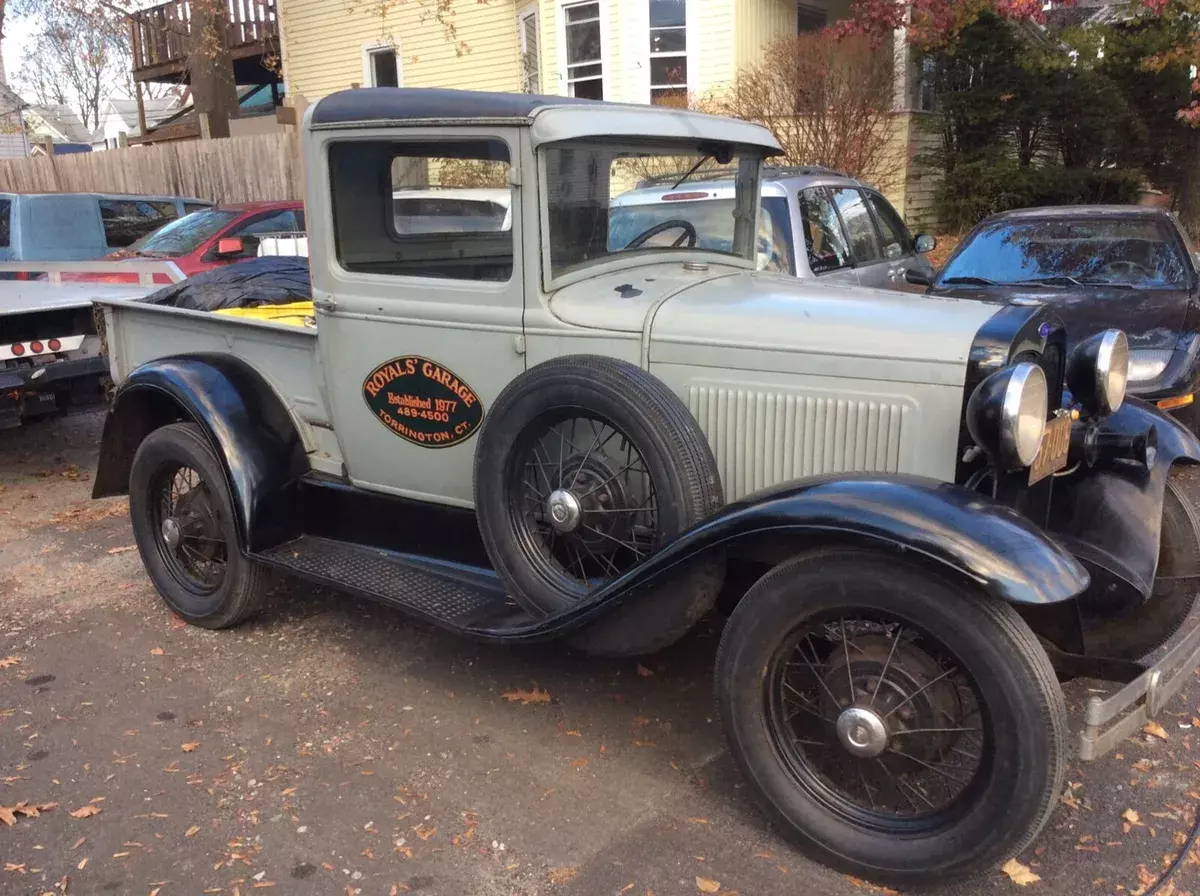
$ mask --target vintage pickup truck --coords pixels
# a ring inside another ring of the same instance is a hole
[[[1200,462],[1198,440],[1155,409],[1124,397],[1129,347],[1120,331],[1099,332],[1066,356],[1063,324],[1047,310],[815,284],[755,270],[760,167],[780,148],[764,127],[690,112],[521,95],[382,88],[332,94],[307,110],[304,127],[309,247],[317,326],[309,329],[117,300],[102,303],[117,393],[106,423],[94,496],[126,494],[143,563],[166,604],[189,622],[214,629],[237,624],[257,607],[270,568],[382,601],[469,637],[510,644],[556,639],[585,652],[635,655],[675,642],[719,601],[732,608],[715,665],[715,691],[730,749],[764,812],[809,855],[865,878],[904,885],[975,873],[1029,845],[1059,802],[1069,750],[1068,715],[1058,679],[1088,675],[1124,686],[1089,703],[1078,743],[1084,760],[1108,751],[1163,707],[1200,663],[1200,629],[1187,632],[1150,665],[1137,660],[1175,635],[1193,605],[1200,555],[1196,512],[1169,478],[1173,467]],[[674,187],[716,167],[733,170],[735,201],[719,223],[727,238],[703,249],[686,217],[662,222],[615,249],[608,245],[610,203],[648,174],[679,171]],[[510,222],[400,233],[393,209],[396,190],[481,188],[510,190]]]

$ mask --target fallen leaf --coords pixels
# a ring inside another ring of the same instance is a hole
[[[194,825],[189,827],[185,833],[185,837],[189,838],[193,836],[201,830],[200,826]]]
[[[1139,813],[1130,808],[1123,811],[1121,818],[1131,825],[1141,825]]]
[[[89,860],[88,857],[83,857],[77,865],[77,870],[82,871],[86,866]]]
[[[1152,720],[1147,722],[1143,728],[1143,732],[1148,735],[1159,738],[1164,741],[1168,739],[1168,734],[1160,724]]]
[[[1017,886],[1025,886],[1042,880],[1038,875],[1031,871],[1029,867],[1019,862],[1016,858],[1012,858],[1001,869]]]
[[[571,867],[560,867],[551,870],[549,876],[552,883],[556,884],[564,884],[574,879],[578,874],[578,869]]]
[[[518,702],[524,705],[546,703],[550,702],[551,698],[550,694],[546,691],[540,689],[535,685],[533,689],[529,691],[518,689],[509,690],[502,693],[502,697],[511,702],[516,703]]]
[[[1149,772],[1152,768],[1150,760],[1143,758],[1133,764],[1132,768],[1143,773]]]
[[[70,812],[71,817],[79,819],[85,818],[99,814],[103,809],[93,805],[87,805]]]
[[[181,748],[183,752],[193,752],[197,750],[200,745],[198,742],[191,742],[182,744]]]
[[[4,806],[0,806],[0,821],[1,821],[8,826],[13,826],[16,822],[16,817],[14,811]]]
[[[130,545],[128,546],[121,546],[108,549],[107,554],[118,554],[136,550],[136,545]]]
[[[164,655],[165,651],[160,647],[155,647],[150,650],[151,655],[159,656]]]
[[[711,894],[718,893],[721,887],[720,882],[707,879],[697,876],[695,879],[696,886],[701,892]]]
[[[419,825],[413,829],[413,830],[421,840],[427,841],[437,832],[437,827],[426,828],[424,825]]]
[[[20,663],[21,659],[14,655],[0,658],[0,669],[6,669],[11,667]]]
[[[698,824],[709,824],[709,820],[707,818],[699,817],[691,817],[687,819],[689,823]]]
[[[643,665],[639,663],[636,670],[638,675],[642,677],[652,677],[654,673],[650,669]]]
[[[577,758],[570,763],[571,767],[578,769],[581,769],[585,767],[589,764],[589,760],[586,758]]]
[[[82,845],[86,841],[86,837],[80,837],[73,845],[70,849],[73,850],[77,848]]]

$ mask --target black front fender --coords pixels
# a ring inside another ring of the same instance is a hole
[[[1023,516],[988,497],[956,485],[909,475],[833,474],[747,497],[679,536],[642,563],[598,590],[591,599],[534,624],[528,633],[531,637],[571,628],[605,613],[611,606],[676,566],[706,551],[716,550],[764,535],[789,536],[797,551],[831,542],[854,543],[922,561],[955,577],[973,582],[983,592],[1012,604],[1043,605],[1072,600],[1089,586],[1089,573],[1073,556]]]
[[[1157,448],[1149,467],[1129,461],[1115,461],[1104,467],[1082,467],[1073,474],[1055,479],[1049,524],[1050,532],[1082,559],[1095,572],[1103,572],[1104,584],[1089,591],[1084,608],[1103,615],[1128,610],[1130,602],[1147,599],[1152,592],[1158,557],[1165,484],[1173,464],[1200,464],[1200,440],[1174,418],[1139,398],[1127,397],[1120,410],[1100,421],[1101,432],[1125,435],[1140,435],[1153,425],[1157,431]]]
[[[235,357],[215,354],[178,356],[154,360],[134,370],[118,390],[105,423],[93,498],[127,494],[133,457],[142,440],[154,429],[178,421],[192,421],[202,428],[226,470],[244,549],[252,551],[276,543],[294,532],[275,530],[298,520],[297,480],[308,468],[304,449],[293,420],[278,395],[256,370]]]

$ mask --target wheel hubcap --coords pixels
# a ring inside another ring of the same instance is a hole
[[[546,503],[546,516],[551,525],[558,533],[569,533],[578,528],[582,514],[580,503],[577,497],[568,489],[555,489],[548,497]]]
[[[838,738],[844,748],[855,756],[871,758],[881,755],[887,747],[889,736],[888,728],[882,718],[871,709],[859,707],[851,707],[842,711],[837,720],[836,727]]]
[[[169,517],[163,520],[161,527],[161,532],[163,540],[170,551],[174,551],[178,549],[182,538],[182,530],[178,522],[173,517]]]

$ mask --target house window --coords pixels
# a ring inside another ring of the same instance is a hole
[[[649,0],[649,42],[650,100],[652,104],[683,107],[687,105],[688,83],[686,33],[686,0]]]
[[[522,75],[522,91],[528,94],[541,94],[539,37],[537,8],[520,15],[518,19],[521,51]]]
[[[382,87],[400,87],[398,59],[395,47],[387,46],[386,47],[372,48],[366,51],[366,79],[369,86]]]
[[[803,33],[823,30],[828,25],[828,11],[822,7],[799,2],[797,9],[797,33]]]
[[[567,71],[568,96],[600,100],[604,99],[603,70],[601,51],[600,2],[586,2],[569,4],[563,7]]]

